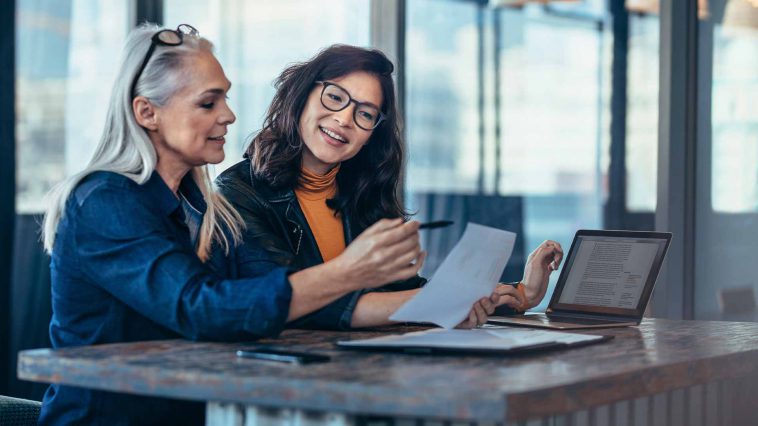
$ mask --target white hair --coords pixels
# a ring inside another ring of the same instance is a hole
[[[112,90],[103,133],[92,157],[84,170],[68,178],[54,187],[46,196],[47,208],[43,225],[44,248],[48,253],[52,252],[58,225],[63,215],[67,199],[72,191],[83,178],[96,171],[109,171],[121,174],[143,185],[151,176],[155,169],[157,161],[156,151],[146,132],[136,121],[132,107],[131,84],[149,49],[153,35],[164,28],[152,24],[144,24],[130,32],[126,40],[121,65]],[[145,96],[154,106],[164,106],[183,86],[183,59],[199,51],[212,51],[213,45],[203,37],[185,36],[180,46],[157,46],[135,87],[135,95]],[[207,204],[207,208],[200,231],[197,255],[203,262],[209,258],[212,242],[217,241],[228,254],[231,245],[224,230],[226,228],[235,245],[240,241],[243,222],[240,216],[223,196],[215,191],[205,165],[191,169],[191,177],[200,189]]]

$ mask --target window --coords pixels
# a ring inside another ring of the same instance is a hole
[[[711,132],[712,143],[711,196],[713,209],[719,212],[732,213],[758,212],[758,2],[746,0],[732,0],[714,4],[714,13],[718,6],[724,7],[723,21],[715,23],[713,30],[713,50]]]
[[[336,43],[344,43],[368,47],[370,38],[370,0],[332,0],[315,2],[308,0],[259,0],[254,2],[236,1],[223,8],[220,3],[201,0],[164,0],[164,21],[166,26],[172,27],[182,23],[189,23],[215,44],[215,52],[233,86],[229,94],[231,106],[238,120],[230,127],[225,148],[226,160],[215,168],[215,174],[220,173],[226,168],[240,161],[251,136],[260,129],[268,106],[275,92],[272,82],[286,66],[294,62],[307,60],[323,48]]]
[[[406,44],[406,123],[409,158],[407,173],[407,192],[447,191],[476,193],[480,167],[479,112],[479,74],[477,8],[474,4],[466,2],[446,1],[413,0],[408,2]]]
[[[697,176],[694,182],[697,202],[695,206],[693,316],[697,319],[714,319],[738,321],[758,321],[755,296],[758,286],[752,266],[757,246],[755,238],[758,233],[758,101],[758,2],[754,0],[715,0],[709,2],[706,11],[701,10],[698,22]]]
[[[520,279],[528,252],[547,239],[556,239],[568,249],[577,228],[601,228],[609,138],[610,69],[612,38],[604,1],[591,1],[578,4],[528,4],[522,7],[493,8],[476,2],[413,0],[407,1],[407,136],[409,159],[405,200],[421,219],[451,219],[457,221],[477,221],[516,232],[520,237],[503,279]],[[457,239],[457,235],[444,236],[441,231],[421,237],[430,253],[423,273],[430,276]],[[462,233],[464,222],[450,233]]]
[[[658,128],[659,38],[659,29],[660,23],[657,15],[651,14],[630,15],[629,26],[629,43],[627,91],[626,162],[625,166],[627,187],[626,192],[626,205],[628,210],[638,212],[654,212],[656,207],[657,188]]]
[[[116,70],[117,62],[112,55],[121,50],[124,38],[129,28],[127,2],[103,2],[95,0],[84,0],[72,2],[17,0],[17,44],[16,93],[17,175],[16,206],[19,213],[41,212],[44,208],[43,198],[52,186],[67,176],[83,169],[102,131],[109,92]]]
[[[84,168],[102,132],[107,104],[125,36],[133,26],[131,2],[105,2],[94,0],[67,2],[36,0],[18,0],[17,5],[17,162],[17,211],[21,213],[41,212],[44,208],[44,196],[53,185]],[[319,2],[304,0],[237,2],[234,14],[213,2],[166,0],[164,15],[167,27],[190,22],[215,44],[217,55],[233,85],[230,95],[237,121],[229,130],[226,161],[216,168],[216,173],[240,160],[247,140],[261,126],[266,109],[274,92],[272,81],[289,63],[310,58],[322,48],[335,43],[347,43],[365,46],[369,44],[369,0],[334,0]]]

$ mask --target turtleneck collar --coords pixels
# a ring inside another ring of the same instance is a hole
[[[336,193],[337,185],[335,180],[340,167],[339,164],[330,171],[324,175],[319,175],[312,171],[306,168],[301,166],[301,172],[298,181],[298,192],[310,199],[332,198]]]

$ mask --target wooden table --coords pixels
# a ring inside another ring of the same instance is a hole
[[[330,354],[332,362],[302,366],[236,358],[235,349],[256,344],[199,343],[181,340],[127,343],[52,350],[48,349],[22,351],[19,356],[18,375],[21,379],[65,384],[96,389],[204,401],[208,401],[207,424],[253,424],[257,420],[290,422],[346,424],[371,416],[382,416],[414,422],[418,419],[491,423],[509,423],[551,418],[573,424],[688,424],[751,424],[758,404],[758,323],[744,323],[647,319],[638,327],[596,330],[586,334],[614,334],[612,341],[574,349],[515,356],[477,356],[413,355],[340,350],[332,344],[339,339],[375,337],[389,331],[340,332],[288,330],[278,339],[259,342]],[[393,327],[392,332],[411,330]]]

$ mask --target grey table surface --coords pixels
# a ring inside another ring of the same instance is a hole
[[[51,350],[41,349],[22,351],[19,356],[18,375],[20,379],[65,384],[103,390],[206,401],[225,401],[265,407],[282,407],[335,412],[479,421],[515,421],[582,410],[596,406],[718,380],[758,373],[758,323],[647,319],[638,327],[584,331],[588,334],[614,335],[614,339],[604,343],[577,348],[509,356],[431,355],[353,351],[335,348],[336,341],[418,330],[406,327],[346,332],[295,330],[285,331],[279,338],[245,343],[219,343],[178,340],[113,344]],[[260,344],[330,354],[332,362],[301,366],[237,358],[235,350]]]

